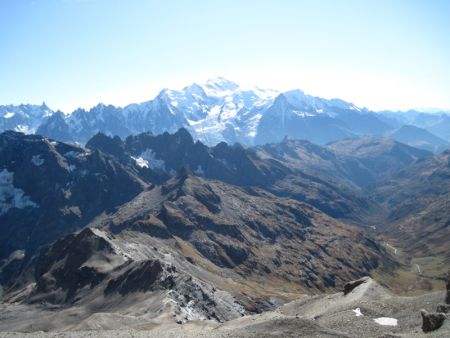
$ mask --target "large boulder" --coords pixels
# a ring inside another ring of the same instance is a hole
[[[421,310],[422,319],[423,321],[422,328],[423,332],[430,332],[439,329],[442,325],[445,319],[446,319],[446,315],[444,313],[434,312],[428,312],[425,310]]]

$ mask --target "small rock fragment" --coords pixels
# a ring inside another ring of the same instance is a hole
[[[450,304],[439,304],[437,307],[437,312],[444,313],[450,313]]]

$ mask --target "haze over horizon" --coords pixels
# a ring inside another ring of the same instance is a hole
[[[246,87],[254,85],[282,91],[299,88],[309,94],[326,98],[340,98],[374,110],[389,109],[433,108],[450,109],[450,43],[448,38],[450,31],[450,3],[443,1],[376,1],[360,3],[356,1],[323,1],[311,3],[304,1],[222,1],[218,2],[196,1],[187,4],[180,1],[163,2],[134,0],[130,1],[82,0],[16,1],[0,0],[0,29],[8,34],[0,34],[0,42],[4,51],[0,56],[0,104],[40,103],[44,100],[51,108],[70,112],[78,107],[89,108],[100,102],[122,106],[130,103],[150,100],[163,88],[178,88],[221,75]]]

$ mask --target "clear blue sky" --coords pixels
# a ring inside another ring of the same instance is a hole
[[[281,90],[300,88],[311,94],[326,97],[338,97],[375,109],[406,109],[412,107],[438,107],[450,109],[450,1],[378,0],[369,1],[331,0],[223,1],[177,0],[0,0],[0,104],[37,103],[46,102],[50,107],[68,112],[78,106],[89,107],[100,101],[119,105],[151,99],[163,87],[178,87],[212,77],[223,76],[246,85],[255,84]]]

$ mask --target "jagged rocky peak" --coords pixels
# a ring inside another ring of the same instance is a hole
[[[194,142],[193,138],[186,128],[180,128],[178,131],[173,134],[174,139],[175,137],[175,142],[182,144],[192,145]]]
[[[111,137],[99,132],[90,139],[86,144],[86,148],[94,149],[98,149],[106,154],[110,154],[120,159],[126,156],[125,153],[125,148],[124,143],[120,137],[118,136]]]

